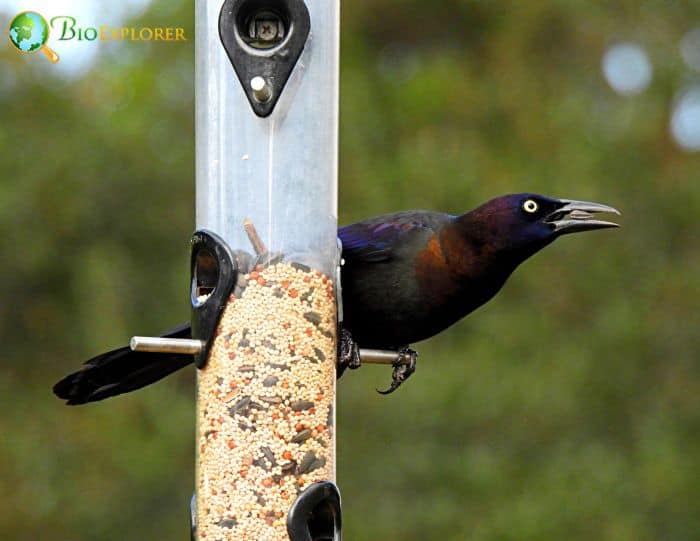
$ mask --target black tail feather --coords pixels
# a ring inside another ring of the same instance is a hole
[[[60,398],[66,400],[67,405],[76,405],[101,400],[141,388],[157,381],[193,362],[193,356],[176,354],[133,352],[128,346],[107,352],[88,360],[80,370],[67,376],[54,385],[53,392]],[[162,336],[176,338],[191,338],[190,323],[180,326]]]

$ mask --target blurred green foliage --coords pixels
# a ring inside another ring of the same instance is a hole
[[[673,95],[692,79],[678,55],[679,38],[700,21],[700,4],[676,1],[579,2],[575,1],[355,0],[343,3],[340,223],[387,211],[421,207],[460,213],[495,195],[521,191],[606,202],[624,210],[624,229],[562,239],[519,270],[497,299],[447,332],[421,345],[418,374],[397,394],[381,398],[373,390],[387,382],[388,371],[366,366],[339,382],[338,480],[344,497],[345,538],[351,540],[696,540],[700,538],[700,247],[697,234],[700,211],[700,156],[681,152],[667,133]],[[132,333],[153,334],[187,318],[188,238],[193,226],[193,43],[104,45],[94,69],[76,80],[56,79],[41,58],[25,58],[6,45],[0,52],[0,167],[1,339],[0,538],[16,540],[186,540],[188,501],[193,487],[194,375],[192,369],[139,393],[83,408],[65,408],[50,393],[52,383],[87,357],[124,342]],[[656,71],[653,83],[641,96],[617,97],[603,81],[599,62],[606,47],[618,39],[638,40],[649,52]],[[193,36],[192,3],[157,0],[138,23],[184,25]]]

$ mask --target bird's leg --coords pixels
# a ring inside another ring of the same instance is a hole
[[[356,369],[360,367],[364,356],[366,362],[374,364],[391,364],[393,368],[392,375],[392,381],[388,389],[378,392],[385,395],[393,392],[415,372],[418,353],[407,346],[401,348],[395,352],[387,350],[362,350],[352,337],[351,333],[346,329],[339,327],[337,378],[340,378],[347,368]]]
[[[346,329],[340,328],[339,331],[338,354],[337,377],[340,378],[344,372],[346,368],[355,369],[359,368],[361,364],[360,353],[360,349],[358,345],[353,339],[351,333]]]
[[[376,391],[381,394],[386,395],[393,392],[415,372],[418,354],[416,351],[411,349],[407,346],[404,346],[398,352],[398,356],[396,360],[393,364],[392,381],[389,388],[383,391]]]

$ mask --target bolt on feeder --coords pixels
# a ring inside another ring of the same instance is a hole
[[[199,340],[197,400],[197,474],[195,516],[196,540],[287,540],[340,539],[340,503],[335,481],[336,278],[338,261],[337,231],[337,164],[339,0],[228,0],[220,2],[196,1],[196,115],[197,229],[192,241],[192,275],[193,339]]]

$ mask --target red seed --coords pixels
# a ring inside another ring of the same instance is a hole
[[[292,453],[289,451],[285,451],[282,456],[283,456],[283,458],[287,460],[291,460],[293,457]]]

